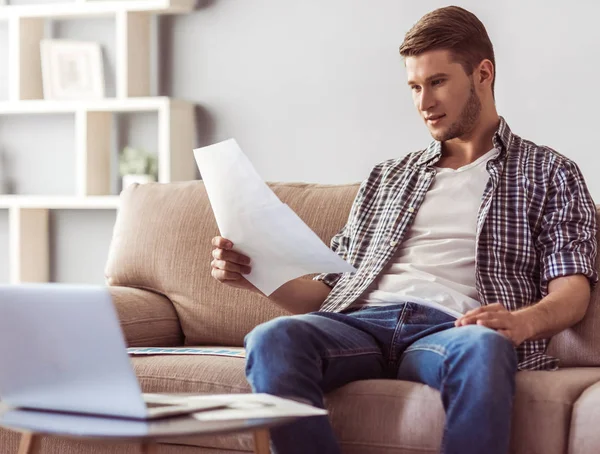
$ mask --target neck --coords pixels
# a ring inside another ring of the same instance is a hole
[[[471,130],[465,135],[446,141],[442,143],[442,153],[445,158],[455,161],[459,161],[465,164],[473,162],[493,148],[492,138],[498,128],[500,120],[495,108],[494,106],[486,111],[482,110],[480,117]]]

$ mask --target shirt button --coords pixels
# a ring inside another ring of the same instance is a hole
[[[413,206],[411,206],[408,208],[408,212],[413,213],[415,210]]]
[[[399,243],[395,240],[391,240],[393,241],[389,241],[391,242],[389,243],[391,247],[394,247]]]

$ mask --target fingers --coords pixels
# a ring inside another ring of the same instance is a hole
[[[212,268],[211,273],[212,277],[221,282],[231,282],[238,281],[242,280],[242,276],[238,273],[223,270],[215,268]]]
[[[250,266],[242,265],[222,260],[218,260],[214,259],[211,263],[212,268],[229,272],[241,274],[249,274],[251,270]]]
[[[455,323],[455,326],[462,326],[466,325],[475,324],[487,327],[495,330],[506,329],[510,328],[511,326],[510,320],[506,317],[499,316],[497,313],[484,313],[474,317],[468,317],[458,324]]]
[[[226,249],[230,249],[233,247],[233,243],[231,241],[224,238],[220,236],[217,236],[212,238],[211,244],[216,247],[219,248]]]
[[[233,243],[229,240],[220,236],[216,236],[212,238],[211,243],[215,248],[212,252],[213,259],[211,263],[211,276],[221,282],[225,282],[235,287],[244,288],[248,286],[253,287],[242,275],[251,273],[250,258],[242,254],[232,251]]]
[[[233,243],[229,240],[220,236],[216,236],[211,240],[211,244],[215,247],[212,252],[212,256],[216,259],[235,263],[239,265],[250,265],[251,259],[247,256],[231,250],[233,247]]]
[[[523,335],[523,328],[515,322],[516,320],[515,316],[507,310],[499,303],[494,304],[475,309],[466,313],[454,322],[456,327],[474,324],[492,329],[503,335],[511,341],[516,347],[527,338],[527,334]],[[491,309],[485,310],[486,307]]]
[[[508,328],[506,321],[501,319],[495,318],[489,318],[487,319],[481,319],[477,320],[477,325],[485,326],[489,328],[497,330],[500,329],[504,329]]]
[[[455,326],[462,326],[471,324],[475,324],[479,318],[485,315],[485,313],[476,313],[474,314],[469,316],[465,315],[455,321]]]
[[[251,261],[250,258],[242,254],[232,251],[221,248],[216,248],[212,251],[212,255],[215,259],[234,263],[240,265],[249,265]]]
[[[455,326],[462,326],[476,323],[478,319],[484,315],[488,314],[492,314],[500,312],[508,312],[499,302],[491,304],[467,311],[466,313],[455,321]]]
[[[462,317],[462,318],[455,321],[455,326],[463,326],[467,325],[474,324],[477,322],[477,316],[474,316],[470,317]]]

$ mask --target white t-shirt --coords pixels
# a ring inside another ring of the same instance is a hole
[[[438,168],[435,179],[414,219],[412,226],[390,261],[357,302],[356,306],[377,306],[409,301],[434,307],[458,318],[467,311],[480,306],[475,283],[475,254],[477,217],[483,193],[489,178],[486,163],[500,152],[495,148],[473,162],[458,169]]]

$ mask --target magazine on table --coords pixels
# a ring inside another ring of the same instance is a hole
[[[203,346],[199,346],[197,347],[132,347],[127,349],[128,353],[133,356],[150,355],[196,355],[221,356],[245,358],[245,349],[241,347],[225,347]]]

